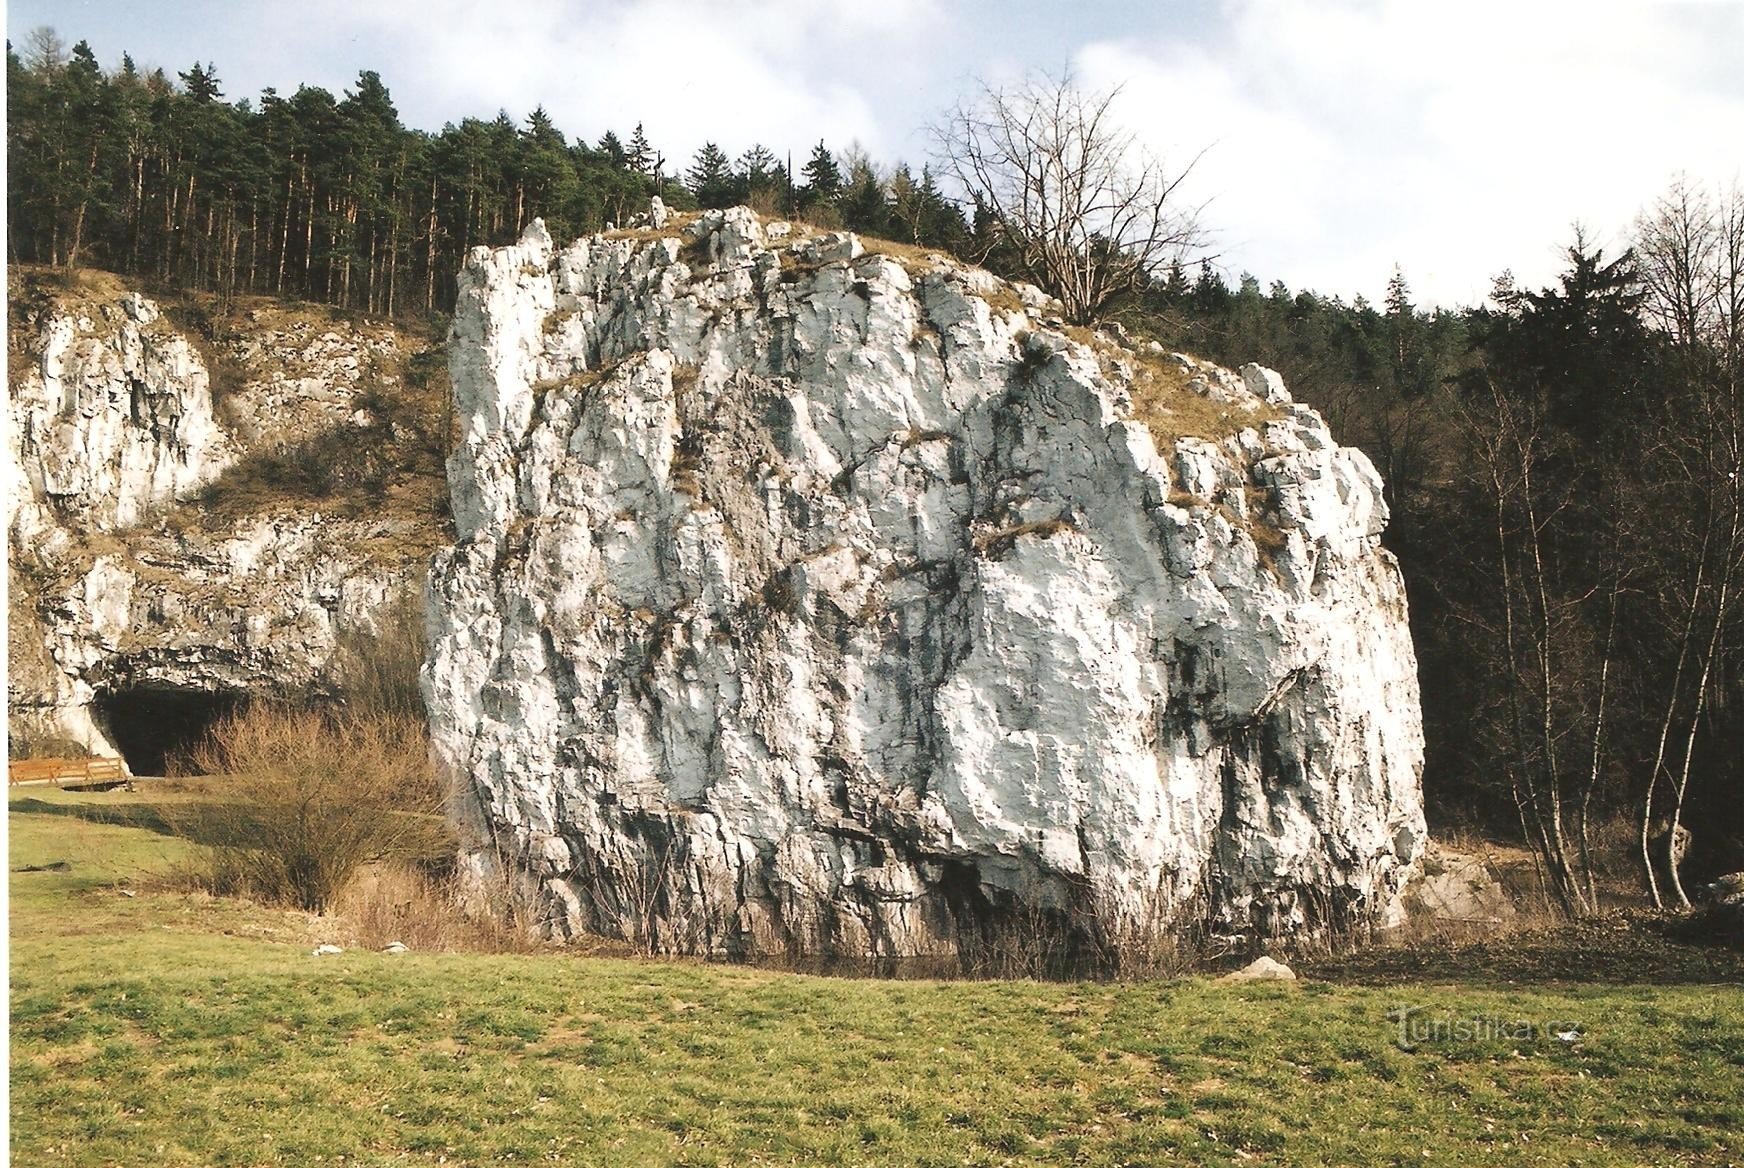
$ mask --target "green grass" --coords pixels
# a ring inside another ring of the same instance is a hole
[[[743,968],[571,956],[309,955],[325,924],[317,918],[153,890],[146,874],[176,861],[180,845],[152,832],[138,796],[35,793],[12,802],[11,1152],[14,1164],[814,1164],[926,1165],[1240,1163],[1345,1164],[1726,1164],[1744,1152],[1744,995],[1725,987],[1388,985],[1229,986],[1203,980],[1121,985],[834,980]],[[1580,1020],[1589,1037],[1572,1049],[1556,1041],[1431,1043],[1405,1053],[1384,1013],[1406,1002],[1459,1017]],[[89,821],[104,806],[132,821],[126,825]],[[16,872],[64,859],[64,871]]]

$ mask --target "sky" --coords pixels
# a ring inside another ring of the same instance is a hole
[[[595,141],[609,128],[625,138],[638,120],[675,170],[706,140],[734,155],[758,141],[801,161],[820,138],[836,149],[858,142],[878,163],[927,161],[930,125],[977,84],[1069,69],[1088,89],[1121,88],[1117,107],[1125,125],[1168,166],[1194,165],[1178,194],[1201,209],[1220,268],[1301,289],[1378,301],[1397,266],[1420,305],[1478,303],[1504,268],[1529,288],[1553,282],[1577,222],[1598,242],[1620,247],[1635,216],[1680,175],[1715,190],[1744,182],[1744,3],[1575,0],[1189,0],[1170,2],[979,0],[8,0],[7,34],[16,45],[32,27],[52,25],[69,44],[85,38],[107,66],[128,50],[139,64],[181,71],[197,60],[215,62],[229,100],[310,84],[341,92],[363,68],[379,71],[407,124],[427,129],[504,109],[518,119],[540,104],[570,136]]]

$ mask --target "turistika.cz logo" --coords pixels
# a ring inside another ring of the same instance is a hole
[[[1413,1051],[1426,1044],[1487,1042],[1508,1043],[1527,1043],[1541,1040],[1571,1046],[1581,1041],[1586,1030],[1579,1022],[1565,1020],[1540,1021],[1482,1016],[1463,1017],[1448,1013],[1432,1014],[1426,1006],[1401,1006],[1390,1009],[1385,1017],[1397,1027],[1396,1043],[1402,1050]]]

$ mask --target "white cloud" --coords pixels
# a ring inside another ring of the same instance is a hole
[[[1744,177],[1744,4],[1526,0],[1225,0],[1176,5],[1086,0],[1067,6],[964,0],[322,0],[141,5],[135,0],[10,0],[7,25],[16,38],[37,23],[57,23],[69,40],[90,36],[106,62],[130,48],[139,60],[179,69],[195,58],[215,60],[232,99],[304,82],[341,90],[365,67],[380,71],[408,123],[427,128],[504,109],[517,119],[542,103],[566,132],[593,140],[609,128],[626,135],[639,119],[676,169],[707,139],[734,153],[758,140],[802,158],[820,137],[839,150],[857,140],[879,161],[923,161],[925,119],[951,103],[975,73],[998,76],[1070,61],[1089,84],[1124,84],[1127,117],[1164,156],[1181,161],[1210,146],[1185,194],[1203,200],[1229,267],[1325,291],[1378,297],[1396,261],[1421,299],[1457,302],[1480,298],[1503,266],[1532,284],[1553,279],[1572,221],[1614,236],[1679,170],[1714,184]]]
[[[1744,9],[1638,5],[1432,4],[1409,0],[1372,3],[1248,0],[1226,5],[1227,36],[1191,48],[1142,37],[1088,45],[1075,58],[1084,78],[1103,84],[1124,81],[1142,132],[1163,148],[1213,144],[1197,175],[1199,191],[1214,197],[1209,218],[1223,229],[1232,265],[1327,291],[1376,297],[1396,261],[1421,299],[1464,303],[1483,297],[1491,276],[1507,266],[1531,284],[1552,280],[1573,220],[1615,233],[1680,170],[1717,183],[1744,174],[1744,87],[1724,66],[1744,38]]]
[[[318,0],[282,27],[284,34],[328,41],[346,37],[365,40],[407,118],[429,124],[507,109],[517,118],[540,104],[568,131],[596,137],[609,127],[625,137],[638,120],[672,167],[680,168],[706,139],[735,152],[757,141],[798,150],[822,137],[838,147],[856,139],[878,153],[906,129],[882,125],[874,95],[846,82],[834,62],[863,59],[866,44],[896,42],[915,34],[933,18],[927,0],[889,0],[875,5],[846,0],[634,0],[591,4],[580,0],[480,3],[475,0],[397,0],[360,6],[347,0]]]

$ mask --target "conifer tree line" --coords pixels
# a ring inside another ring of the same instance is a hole
[[[769,146],[753,145],[734,159],[712,141],[678,174],[637,125],[626,141],[608,131],[593,145],[570,139],[540,107],[517,124],[505,112],[492,119],[467,118],[434,134],[404,127],[385,83],[370,70],[339,96],[305,85],[287,97],[268,88],[257,99],[229,100],[216,67],[198,62],[175,75],[138,69],[130,57],[106,71],[83,40],[68,50],[45,28],[21,51],[8,43],[9,252],[15,260],[67,267],[93,266],[208,293],[289,295],[383,316],[446,311],[452,300],[455,274],[471,246],[509,243],[536,216],[561,240],[624,222],[657,194],[679,209],[749,204],[762,211],[964,253],[972,240],[964,217],[924,170],[918,178],[905,166],[883,177],[863,154],[839,158],[819,141],[796,173]]]
[[[1137,279],[1100,313],[1168,346],[1232,366],[1255,360],[1280,370],[1295,396],[1323,412],[1339,441],[1362,448],[1382,474],[1391,518],[1385,541],[1403,566],[1422,681],[1431,821],[1505,829],[1534,851],[1546,900],[1574,916],[1599,909],[1605,880],[1634,879],[1649,900],[1673,904],[1694,896],[1699,877],[1744,867],[1744,281],[1744,198],[1678,179],[1607,247],[1577,233],[1553,284],[1523,289],[1504,273],[1482,307],[1423,311],[1396,270],[1381,304],[1346,302],[1243,275],[1232,289],[1212,263],[1184,256]],[[46,32],[8,56],[10,254],[19,261],[105,268],[178,288],[300,297],[385,316],[446,312],[467,249],[510,241],[537,215],[562,239],[625,221],[656,193],[677,208],[735,206],[945,250],[1009,276],[1025,271],[985,205],[965,214],[925,169],[881,168],[861,153],[814,144],[797,164],[763,144],[737,154],[707,142],[686,165],[669,163],[642,131],[573,142],[539,109],[522,121],[466,119],[435,134],[404,128],[381,78],[366,71],[339,97],[314,87],[231,102],[209,63],[177,74],[101,68],[84,42],[68,50]],[[1681,865],[1683,828],[1696,834]],[[1614,869],[1621,849],[1633,875]]]

